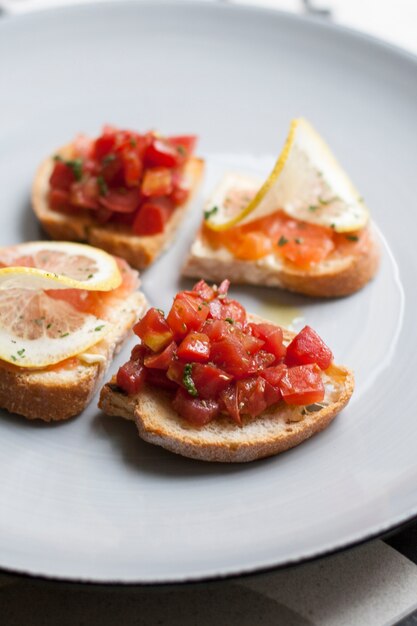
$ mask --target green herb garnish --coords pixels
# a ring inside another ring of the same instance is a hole
[[[98,331],[102,330],[102,329],[104,326],[104,324],[96,327],[95,327],[94,331]]]
[[[301,244],[303,243],[303,239],[301,238],[295,238],[294,240],[296,244]]]
[[[71,333],[67,332],[63,334],[61,334],[61,338],[63,338],[69,336],[69,334]]]
[[[317,210],[319,208],[318,205],[310,205],[308,208],[309,211],[313,212]]]
[[[231,318],[227,317],[226,319],[225,317],[225,321],[231,324],[234,324],[234,320]]]
[[[21,357],[23,357],[25,352],[25,350],[23,347],[21,350],[17,350],[17,354]]]
[[[288,239],[287,239],[282,235],[278,241],[278,246],[281,247],[288,243]]]
[[[358,241],[359,239],[360,238],[356,235],[354,235],[348,234],[347,236],[346,234],[346,239],[350,241]]]
[[[187,152],[184,146],[180,145],[178,145],[177,148],[178,153],[183,156],[187,156]]]
[[[192,377],[192,367],[193,367],[192,363],[189,363],[185,365],[184,369],[183,378],[183,382],[186,389],[191,396],[195,397],[199,396],[193,380]]]
[[[116,155],[112,153],[111,153],[107,155],[102,159],[102,164],[105,165],[107,165],[114,161],[116,159]]]
[[[87,279],[91,279],[93,276],[93,274],[89,274],[87,277]]]
[[[204,212],[204,219],[207,220],[213,215],[218,212],[218,208],[217,206],[213,206],[212,208],[205,211]]]

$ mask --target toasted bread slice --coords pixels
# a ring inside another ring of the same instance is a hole
[[[42,162],[35,176],[32,189],[32,205],[35,213],[46,232],[55,240],[85,241],[92,245],[103,249],[126,260],[134,268],[143,269],[155,260],[170,244],[187,211],[198,188],[204,169],[204,161],[193,156],[187,163],[185,170],[185,177],[189,183],[191,191],[188,200],[184,205],[177,207],[166,224],[164,232],[160,234],[149,236],[140,236],[134,235],[129,227],[121,224],[110,224],[100,225],[85,211],[81,211],[77,214],[68,214],[51,210],[48,205],[48,196],[49,180],[53,167],[54,162],[51,157]],[[56,151],[65,159],[71,159],[73,155],[73,148],[71,143]]]
[[[29,419],[40,419],[46,422],[64,420],[79,414],[88,404],[102,380],[114,355],[118,352],[138,316],[144,311],[147,305],[144,295],[140,292],[133,292],[124,300],[120,299],[117,304],[113,303],[112,319],[114,323],[112,330],[98,343],[89,350],[87,354],[79,356],[52,369],[36,370],[27,370],[10,366],[0,360],[0,407],[21,415]]]
[[[324,400],[320,403],[307,407],[286,405],[283,401],[275,408],[269,409],[256,418],[243,417],[241,429],[228,418],[217,419],[202,427],[195,427],[177,414],[172,407],[172,394],[148,385],[137,395],[128,396],[117,385],[115,377],[103,387],[100,396],[99,407],[108,415],[120,416],[135,422],[141,438],[180,455],[201,460],[223,462],[247,462],[277,454],[295,446],[325,428],[349,401],[354,389],[354,379],[352,371],[332,364],[323,374],[326,392]],[[284,337],[288,343],[295,334],[286,331]]]
[[[328,298],[350,295],[365,286],[374,277],[379,265],[379,247],[376,235],[372,226],[367,226],[367,243],[355,253],[347,255],[334,255],[308,269],[302,269],[272,254],[255,261],[238,260],[224,247],[214,250],[199,232],[193,244],[182,271],[183,276],[201,278],[216,282],[227,276],[233,283],[250,284],[278,287],[310,296]]]

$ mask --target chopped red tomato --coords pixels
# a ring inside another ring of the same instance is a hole
[[[139,207],[140,193],[137,188],[132,188],[130,189],[121,189],[107,190],[105,194],[100,196],[100,204],[109,210],[116,213],[132,213]]]
[[[168,324],[177,339],[182,339],[191,331],[200,331],[209,313],[209,309],[202,299],[197,295],[194,297],[188,294],[180,293],[175,298],[171,309],[167,317]]]
[[[220,392],[224,390],[229,384],[233,377],[221,369],[211,364],[203,364],[195,363],[192,368],[191,377],[197,390],[199,397],[206,399],[213,398],[217,398]]]
[[[210,339],[206,334],[197,332],[191,332],[184,338],[178,347],[177,354],[178,358],[185,361],[206,363],[209,359],[210,353]]]
[[[155,138],[147,149],[144,158],[146,167],[159,167],[174,168],[178,166],[180,159],[179,152],[175,146],[167,140]]]
[[[284,375],[280,381],[280,388],[284,401],[289,404],[300,405],[308,405],[313,403],[322,401],[324,397],[325,391],[320,368],[315,364],[301,365],[288,368]]]
[[[317,333],[309,326],[306,326],[296,335],[287,348],[285,362],[289,365],[295,365],[316,363],[322,370],[328,369],[333,359],[333,354]]]
[[[267,323],[257,323],[259,324],[252,323],[250,326],[253,336],[263,340],[264,344],[264,349],[268,352],[274,354],[277,360],[285,357],[286,349],[283,343],[283,336],[282,329],[278,326]]]
[[[165,203],[156,199],[155,200],[147,202],[141,205],[133,221],[132,229],[135,234],[141,236],[149,236],[158,234],[163,232],[166,223],[170,214],[170,209]]]
[[[134,361],[128,361],[126,364],[119,368],[116,378],[117,385],[129,395],[136,394],[142,387],[146,378],[146,368],[141,364]]]
[[[78,138],[72,143],[73,157],[67,160],[57,154],[49,182],[48,198],[50,209],[59,211],[89,212],[91,217],[99,223],[114,222],[133,229],[135,235],[151,236],[162,233],[175,208],[185,204],[190,194],[190,187],[187,182],[186,167],[196,141],[196,136],[159,137],[153,132],[141,134],[132,131],[122,130],[106,125],[101,136],[94,140],[83,137]]]
[[[225,415],[238,425],[242,425],[242,419],[254,419],[261,414],[283,401],[289,404],[306,405],[322,401],[325,391],[320,367],[326,368],[331,361],[332,354],[315,332],[308,327],[304,328],[286,348],[283,342],[283,333],[281,328],[269,323],[246,323],[246,310],[240,303],[227,297],[230,282],[226,280],[218,287],[199,281],[192,290],[178,293],[166,318],[159,309],[150,309],[134,328],[143,343],[132,353],[130,363],[137,362],[140,371],[145,368],[147,384],[176,392],[173,406],[182,417],[194,425],[201,426],[221,415]],[[131,364],[120,378],[130,373]]]
[[[189,422],[197,426],[202,426],[213,420],[218,415],[219,407],[217,400],[204,400],[193,397],[184,390],[180,388],[177,391],[172,403],[174,410],[181,416]]]
[[[161,311],[155,308],[151,308],[139,322],[137,322],[133,328],[134,332],[140,337],[145,345],[149,347],[152,351],[157,352],[168,345],[173,340],[173,334],[168,324]]]
[[[147,368],[150,368],[164,370],[168,370],[169,367],[172,360],[175,356],[177,351],[177,345],[173,340],[169,345],[160,352],[153,354],[148,355],[144,357],[144,363]]]
[[[76,180],[73,169],[64,162],[58,159],[55,163],[52,173],[49,180],[51,188],[56,189],[68,191],[70,190],[71,186]]]

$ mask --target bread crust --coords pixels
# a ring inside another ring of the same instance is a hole
[[[354,377],[352,372],[344,367],[333,365],[323,374],[325,380],[326,394],[324,402],[311,406],[316,407],[322,404],[322,409],[308,411],[303,407],[290,406],[283,403],[255,418],[243,417],[241,429],[228,418],[217,419],[202,427],[195,427],[179,416],[172,407],[172,393],[146,386],[136,396],[128,396],[117,386],[115,377],[102,388],[98,406],[108,415],[120,416],[134,421],[141,438],[148,442],[162,447],[177,454],[195,459],[214,462],[247,462],[277,454],[295,446],[327,427],[334,418],[346,405],[349,401],[354,389]],[[287,342],[295,335],[286,330],[285,337]]]
[[[197,277],[216,282],[221,280],[226,276],[233,283],[262,285],[281,288],[313,297],[332,298],[350,295],[365,286],[375,275],[379,266],[380,256],[379,246],[374,228],[369,227],[369,245],[355,254],[335,259],[324,261],[309,270],[301,269],[292,264],[274,258],[274,262],[269,264],[267,260],[262,259],[258,261],[245,261],[234,258],[224,249],[220,254],[204,242],[200,232],[193,244],[182,270],[183,275],[189,277]]]
[[[49,157],[41,163],[35,176],[32,188],[32,205],[35,213],[45,231],[55,240],[83,241],[103,249],[112,254],[122,257],[134,268],[143,269],[151,263],[169,246],[197,191],[204,171],[204,160],[194,157],[190,158],[185,169],[185,176],[189,180],[191,189],[189,198],[185,204],[175,209],[167,223],[163,233],[151,236],[135,236],[127,226],[116,224],[99,225],[86,211],[76,215],[57,212],[50,209],[47,202],[49,183],[49,178],[53,168],[53,159]],[[69,159],[73,157],[73,144],[69,144],[56,151],[64,158]]]
[[[39,419],[47,422],[64,420],[79,414],[90,401],[101,382],[114,356],[120,349],[137,318],[145,309],[147,305],[144,295],[140,292],[134,292],[123,301],[121,299],[117,313],[117,323],[109,333],[89,351],[104,356],[104,361],[88,364],[79,360],[76,366],[65,364],[60,368],[49,370],[27,370],[12,368],[0,361],[0,408],[19,414],[29,419]]]

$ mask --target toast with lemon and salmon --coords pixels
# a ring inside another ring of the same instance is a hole
[[[84,409],[97,389],[114,355],[118,351],[136,319],[146,308],[145,297],[137,289],[139,285],[138,273],[130,268],[127,263],[91,246],[65,242],[46,242],[27,243],[0,249],[0,407],[28,418],[49,421],[63,420],[78,414]]]
[[[288,138],[281,154],[266,182],[254,177],[231,173],[225,176],[205,207],[203,223],[184,266],[183,275],[219,281],[225,274],[234,282],[278,287],[316,297],[335,297],[348,295],[362,288],[376,273],[379,263],[379,249],[375,229],[371,223],[366,205],[322,139],[305,119],[297,119],[292,122]]]
[[[99,405],[105,413],[134,421],[141,438],[180,455],[200,460],[224,462],[246,462],[276,454],[295,446],[326,427],[349,401],[354,389],[353,373],[349,370],[334,364],[332,352],[312,328],[307,326],[296,334],[246,312],[243,305],[227,296],[229,281],[223,281],[218,288],[199,281],[192,290],[178,293],[167,316],[158,309],[151,308],[133,328],[142,342],[132,350],[131,358],[102,389]]]
[[[164,138],[154,132],[142,134],[106,126],[102,134],[94,140],[81,136],[55,153],[41,164],[35,176],[32,191],[32,203],[34,211],[46,232],[55,240],[84,241],[125,259],[132,267],[143,269],[155,260],[170,244],[186,213],[198,188],[204,168],[204,161],[192,155],[196,141],[196,136],[180,136]]]

